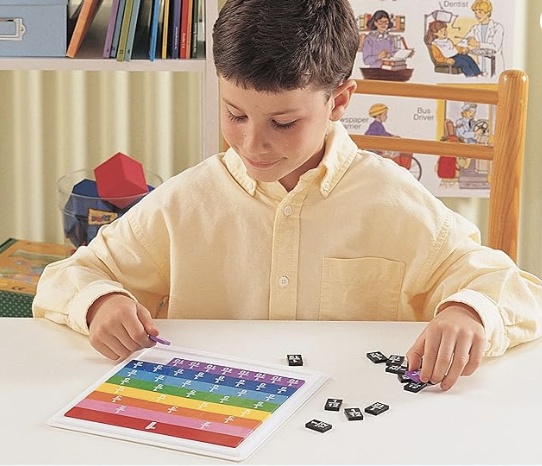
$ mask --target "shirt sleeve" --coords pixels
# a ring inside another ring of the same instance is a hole
[[[421,281],[429,284],[428,305],[434,309],[436,314],[451,302],[459,302],[470,306],[479,314],[486,332],[486,356],[499,356],[509,348],[542,336],[542,281],[533,275],[521,270],[505,253],[480,245],[479,233],[476,227],[459,215],[451,212],[441,232],[434,257],[429,259],[426,277]]]
[[[71,257],[49,264],[41,274],[33,304],[33,316],[44,317],[58,323],[67,325],[74,330],[84,334],[89,333],[86,317],[88,309],[99,297],[112,293],[122,293],[141,303],[156,317],[160,304],[167,295],[168,283],[167,267],[160,261],[163,256],[155,245],[160,245],[166,251],[168,242],[165,238],[157,238],[157,242],[152,243],[145,238],[138,222],[145,208],[142,200],[137,208],[133,208],[112,224],[101,228],[95,239],[87,247],[79,247]],[[156,225],[159,232],[160,215],[147,212],[148,219]]]

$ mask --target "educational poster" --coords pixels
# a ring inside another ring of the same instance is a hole
[[[326,382],[328,377],[324,374],[301,367],[281,366],[239,359],[177,347],[159,345],[140,352],[119,364],[104,377],[51,418],[49,425],[63,428],[237,461],[245,459]]]
[[[503,70],[515,67],[515,35],[514,27],[517,3],[505,0],[415,0],[350,0],[358,21],[360,41],[353,74],[354,79],[371,79],[418,83],[463,85],[471,87],[495,88],[499,75]],[[425,139],[457,141],[467,144],[491,144],[494,125],[494,112],[490,105],[476,105],[471,102],[419,101],[413,102],[406,98],[391,98],[372,96],[356,96],[342,122],[351,133],[398,137],[419,137]],[[438,197],[487,197],[489,193],[489,162],[414,154],[383,153],[407,169]]]

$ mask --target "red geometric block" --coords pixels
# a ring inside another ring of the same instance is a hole
[[[122,209],[133,203],[138,197],[148,193],[148,186],[146,181],[143,167],[141,163],[122,153],[118,152],[107,160],[94,169],[95,178],[99,196],[116,206]]]

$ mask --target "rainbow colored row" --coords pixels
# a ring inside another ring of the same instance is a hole
[[[154,433],[211,444],[235,448],[245,439],[304,384],[304,380],[197,361],[175,358],[167,364],[159,364],[136,360],[131,361],[72,408],[65,413],[67,417]]]

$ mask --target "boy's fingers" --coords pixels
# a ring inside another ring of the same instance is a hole
[[[137,304],[137,316],[143,327],[147,335],[149,334],[155,336],[157,336],[159,332],[150,313],[143,305]]]
[[[142,346],[148,348],[154,346],[156,343],[148,337],[149,335],[154,336],[158,336],[159,332],[149,311],[144,307],[138,304],[137,307],[137,315],[140,322],[143,328],[144,335],[142,335],[140,342]]]
[[[94,348],[103,355],[111,360],[115,360],[122,359],[128,356],[130,352],[118,339],[111,335],[106,341],[102,339],[97,340],[91,343]]]
[[[416,370],[420,368],[422,362],[424,350],[425,340],[425,331],[417,339],[413,345],[406,354],[408,365],[408,370]]]
[[[442,390],[448,390],[455,384],[463,372],[469,361],[469,354],[471,347],[471,340],[467,338],[460,338],[456,342],[451,363],[445,375],[442,379],[441,386]]]
[[[467,364],[463,370],[462,375],[468,376],[473,374],[479,366],[482,360],[484,352],[485,344],[485,339],[481,338],[475,340],[472,345],[469,356],[469,360]]]
[[[439,333],[437,336],[431,335],[431,332],[426,332],[426,336],[423,354],[423,362],[420,373],[420,378],[423,382],[427,382],[431,380],[434,372],[438,353],[441,340],[441,336]]]

